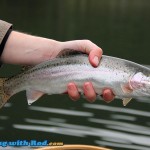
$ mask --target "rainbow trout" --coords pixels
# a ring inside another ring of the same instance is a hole
[[[8,78],[0,78],[0,108],[7,102],[10,97],[17,93],[21,91],[26,90],[26,94],[28,102],[28,104],[31,104],[38,99],[44,94],[52,95],[53,94],[59,94],[64,93],[67,89],[67,84],[70,82],[75,82],[78,87],[79,92],[83,93],[82,87],[84,82],[91,81],[93,85],[98,96],[102,95],[103,90],[108,88],[112,90],[116,98],[123,100],[124,107],[132,98],[142,97],[140,98],[145,97],[150,98],[150,69],[148,68],[130,61],[125,60],[118,58],[103,55],[101,59],[100,64],[97,68],[92,67],[88,59],[88,55],[71,50],[65,50],[59,54],[56,58],[46,61],[35,66],[15,76]]]

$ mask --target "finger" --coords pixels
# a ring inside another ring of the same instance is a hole
[[[107,89],[103,91],[103,99],[106,100],[104,101],[108,103],[112,101],[115,97],[113,93],[110,89]]]
[[[68,94],[71,99],[75,101],[79,99],[80,97],[78,90],[75,84],[76,83],[69,83],[67,86]]]
[[[102,49],[100,48],[95,49],[91,50],[90,54],[89,55],[89,60],[91,64],[93,67],[97,67],[99,65],[100,59],[102,55]]]
[[[84,53],[90,54],[89,55],[89,60],[92,66],[97,67],[99,63],[100,59],[102,55],[102,49],[95,44],[89,40],[77,40],[73,41],[68,41],[63,43],[64,45],[63,47],[64,49],[67,48],[83,52]]]
[[[84,90],[84,94],[88,101],[90,102],[94,102],[96,99],[96,94],[92,85],[92,83],[88,82],[86,82],[83,87]]]

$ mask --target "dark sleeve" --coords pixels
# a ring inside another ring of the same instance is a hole
[[[5,46],[7,40],[12,30],[12,24],[9,23],[4,21],[0,20],[0,57],[1,57],[3,50]]]

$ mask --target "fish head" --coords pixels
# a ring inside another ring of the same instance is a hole
[[[136,94],[136,96],[143,96],[150,97],[150,76],[148,76],[141,72],[136,73],[133,77],[132,77],[130,81],[130,85],[133,90]]]

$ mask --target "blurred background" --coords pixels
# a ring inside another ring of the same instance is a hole
[[[126,107],[122,107],[122,100],[116,100],[109,104],[99,100],[92,104],[89,103],[82,99],[76,103],[71,101],[67,96],[62,95],[44,96],[30,106],[27,105],[25,92],[21,92],[12,97],[10,102],[2,109],[0,111],[0,140],[13,140],[22,139],[29,140],[33,139],[40,140],[47,140],[50,142],[64,142],[64,144],[88,144],[100,146],[117,149],[125,149],[146,150],[150,149],[150,100],[142,99],[134,100]],[[149,57],[150,51],[150,1],[146,0],[77,0],[31,0],[22,1],[16,0],[11,1],[7,0],[0,0],[0,19],[13,23],[13,29],[26,33],[62,41],[81,39],[88,39],[100,46],[103,50],[105,55],[109,55],[126,59],[146,65],[150,65]],[[17,73],[20,71],[20,67],[12,65],[5,65],[1,69],[0,76],[8,77]]]

